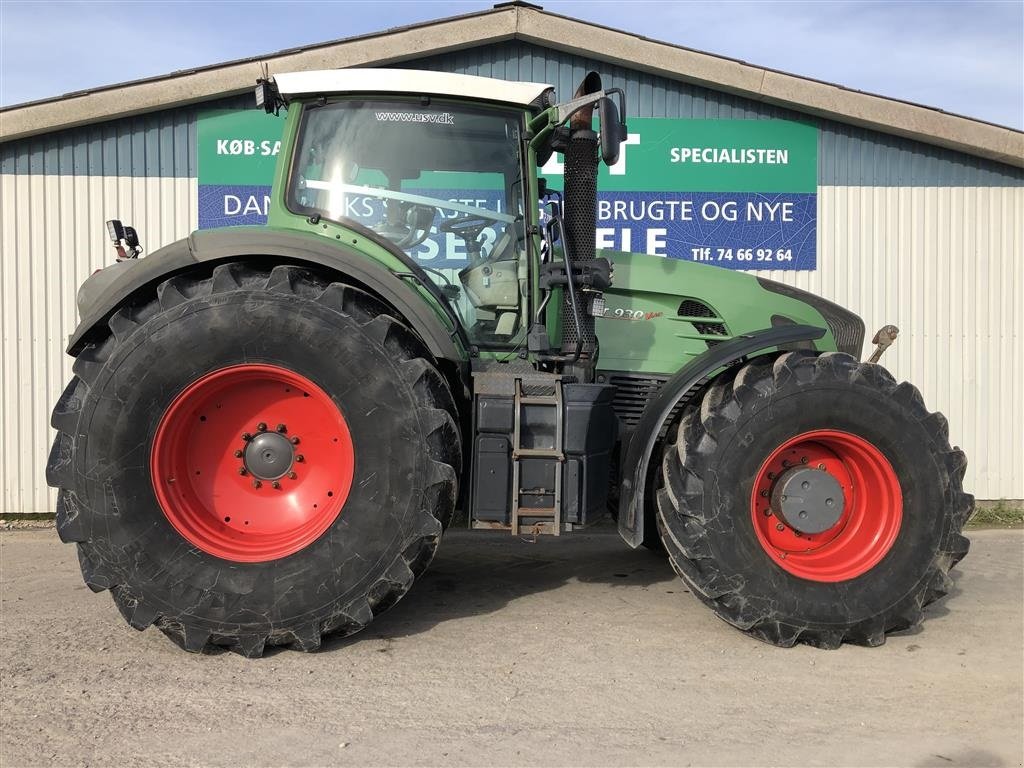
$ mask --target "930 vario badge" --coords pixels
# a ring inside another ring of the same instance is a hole
[[[655,318],[663,316],[664,313],[660,311],[653,311],[635,310],[623,308],[609,307],[605,307],[602,316],[607,319],[634,321],[651,320]]]

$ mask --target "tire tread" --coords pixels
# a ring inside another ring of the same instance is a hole
[[[375,616],[398,601],[431,562],[444,528],[451,521],[458,492],[458,473],[462,466],[461,443],[455,399],[424,342],[379,299],[352,285],[327,279],[307,268],[281,264],[267,271],[239,261],[216,266],[211,273],[177,275],[160,283],[148,304],[120,309],[108,321],[109,336],[86,344],[76,357],[73,376],[54,408],[51,423],[58,430],[47,464],[47,483],[58,488],[57,528],[61,541],[77,543],[83,579],[94,592],[109,590],[125,621],[138,630],[154,625],[186,651],[199,652],[223,645],[247,657],[259,657],[269,645],[288,645],[302,651],[317,651],[325,634],[347,636],[362,630]],[[253,288],[311,299],[356,321],[365,334],[398,361],[401,378],[417,402],[417,414],[432,460],[419,510],[424,523],[367,591],[368,598],[357,600],[318,624],[305,624],[288,630],[227,636],[215,635],[188,620],[188,616],[168,617],[141,602],[116,574],[102,566],[93,550],[74,471],[80,409],[110,354],[142,325],[137,319],[175,308],[195,297]]]
[[[967,461],[962,451],[948,446],[948,422],[942,414],[927,411],[916,386],[898,382],[883,368],[838,352],[816,353],[802,350],[779,354],[773,361],[759,358],[724,372],[707,388],[697,413],[684,414],[678,428],[676,444],[665,449],[662,468],[663,486],[657,497],[658,527],[674,569],[696,595],[728,623],[765,642],[786,647],[801,643],[824,649],[835,649],[845,642],[870,646],[882,645],[888,633],[912,628],[921,621],[923,608],[949,592],[951,582],[947,572],[966,554],[970,543],[960,532],[973,508],[973,497],[963,492],[962,481]],[[948,531],[918,587],[880,615],[847,627],[824,629],[791,625],[769,611],[751,615],[747,601],[737,593],[742,584],[731,583],[718,569],[704,524],[703,485],[697,467],[706,466],[717,448],[714,435],[748,406],[787,386],[810,387],[822,381],[844,380],[852,385],[880,390],[901,405],[926,429],[936,455],[940,457],[944,504],[943,523]]]

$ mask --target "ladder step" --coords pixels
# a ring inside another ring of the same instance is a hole
[[[520,404],[535,404],[558,405],[559,399],[553,396],[521,396],[519,400]]]
[[[523,381],[516,378],[514,388],[514,421],[512,454],[514,498],[512,504],[511,529],[514,534],[531,533],[548,533],[558,536],[561,532],[561,491],[562,485],[561,466],[555,466],[553,497],[553,506],[543,508],[521,507],[522,495],[531,496],[531,491],[520,487],[522,459],[532,458],[557,460],[560,464],[566,460],[562,450],[563,439],[562,406],[563,401],[560,378],[554,378],[554,391],[551,395],[523,393]],[[521,421],[525,405],[553,407],[555,411],[555,426],[554,445],[551,449],[522,447],[523,432]],[[534,519],[533,523],[523,524],[523,519]]]
[[[524,524],[518,531],[512,530],[513,535],[531,535],[535,533],[539,534],[558,535],[561,533],[557,526],[555,521],[548,521],[529,524]]]
[[[553,508],[534,508],[520,507],[518,511],[519,518],[528,517],[554,517],[557,511]]]
[[[545,457],[561,459],[562,455],[561,451],[550,449],[513,449],[513,458],[526,457]]]

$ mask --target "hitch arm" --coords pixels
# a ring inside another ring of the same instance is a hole
[[[872,342],[876,347],[867,362],[872,363],[877,363],[886,349],[894,343],[899,333],[899,329],[895,326],[890,324],[882,327],[872,338]]]

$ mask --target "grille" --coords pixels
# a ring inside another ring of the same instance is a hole
[[[557,384],[554,382],[528,383],[524,381],[521,384],[521,391],[524,396],[549,397],[554,397]]]
[[[682,316],[705,317],[716,317],[714,312],[708,305],[694,299],[684,299],[680,304],[677,315]]]
[[[703,302],[692,298],[685,298],[680,304],[676,315],[682,317],[702,317],[720,320],[716,312],[709,306]],[[699,333],[706,335],[727,336],[727,330],[724,322],[703,322],[691,320],[691,322]],[[715,342],[709,342],[710,346]]]
[[[616,387],[615,394],[612,403],[613,409],[625,427],[632,428],[636,426],[644,408],[650,398],[654,396],[669,377],[651,374],[613,373],[608,375],[608,383]]]

